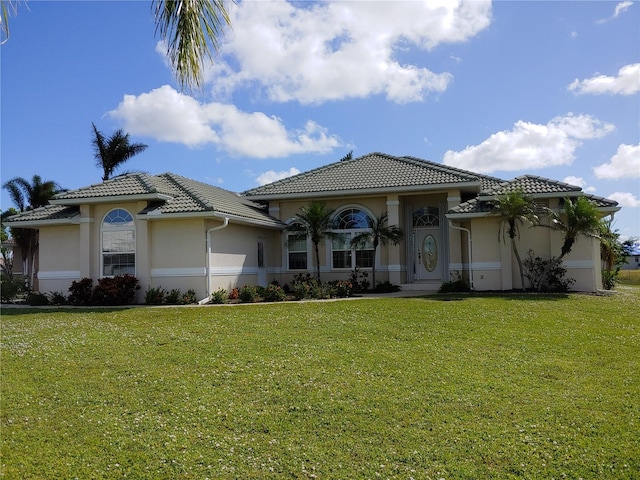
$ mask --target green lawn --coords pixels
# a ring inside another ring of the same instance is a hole
[[[464,296],[227,306],[93,310],[2,310],[0,475],[7,479],[118,478],[268,479],[293,478],[345,479],[349,478],[448,479],[510,478],[633,479],[640,476],[640,287],[622,285],[614,296]]]

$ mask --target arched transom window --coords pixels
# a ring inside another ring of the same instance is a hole
[[[102,272],[103,276],[111,276],[127,274],[135,275],[135,229],[134,220],[130,213],[123,209],[113,209],[105,216],[101,226]]]
[[[356,249],[351,246],[351,241],[355,235],[362,233],[363,229],[370,229],[370,217],[364,210],[357,208],[347,208],[339,212],[334,218],[332,223],[334,236],[332,239],[332,268],[338,269],[371,268],[374,263],[374,257],[373,242],[368,242],[361,248]]]
[[[439,207],[426,206],[418,209],[413,212],[413,227],[420,227],[439,226]]]

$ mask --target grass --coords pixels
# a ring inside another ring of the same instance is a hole
[[[469,478],[637,478],[640,474],[640,287],[622,286],[616,295],[601,297],[585,295],[460,296],[229,306],[95,310],[49,310],[7,309],[2,312],[2,347],[1,476],[8,479],[51,478],[326,478]]]

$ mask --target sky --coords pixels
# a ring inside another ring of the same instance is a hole
[[[526,173],[578,185],[586,192],[618,201],[622,207],[613,224],[623,238],[640,237],[640,3],[636,1],[426,1],[354,1],[332,2],[239,1],[228,6],[232,24],[221,39],[221,50],[206,67],[204,86],[196,91],[180,91],[166,57],[166,48],[157,36],[149,1],[30,1],[10,19],[10,38],[0,48],[1,85],[0,146],[2,182],[18,176],[30,179],[35,173],[70,190],[100,182],[103,171],[96,166],[92,144],[92,122],[107,136],[122,127],[134,142],[148,144],[148,149],[125,164],[124,170],[157,173],[172,172],[237,192],[337,161],[352,150],[355,157],[374,152],[408,155],[509,180]],[[13,206],[3,188],[0,208]]]

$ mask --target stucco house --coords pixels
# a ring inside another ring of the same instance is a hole
[[[388,211],[389,224],[398,226],[406,233],[401,244],[382,246],[376,250],[377,280],[433,291],[459,273],[470,279],[475,290],[509,290],[522,287],[510,245],[499,240],[499,223],[490,211],[490,201],[508,190],[521,189],[541,206],[561,211],[563,198],[585,195],[579,187],[535,176],[525,176],[507,181],[415,158],[373,153],[361,157],[340,161],[238,194],[170,173],[155,175],[134,173],[57,195],[48,206],[12,217],[5,223],[10,226],[40,229],[38,279],[40,292],[66,291],[73,280],[131,273],[139,279],[143,291],[148,287],[194,289],[203,300],[214,290],[247,284],[265,285],[274,279],[285,285],[298,272],[314,273],[315,265],[310,241],[289,241],[285,228],[300,208],[317,199],[335,211],[333,226],[337,237],[324,241],[319,252],[322,280],[346,279],[354,268],[370,269],[374,261],[372,248],[352,249],[349,240],[367,226],[367,219]],[[598,239],[581,237],[564,261],[569,276],[575,278],[574,290],[594,291],[602,287]],[[518,242],[520,251],[547,258],[560,254],[562,234],[548,228],[526,228]],[[614,201],[589,195],[604,215],[612,215],[620,209]]]

